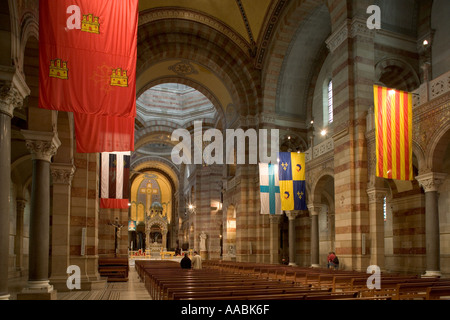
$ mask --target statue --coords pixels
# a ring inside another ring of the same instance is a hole
[[[206,251],[206,241],[207,235],[203,232],[205,231],[202,231],[199,237],[200,237],[200,251]]]

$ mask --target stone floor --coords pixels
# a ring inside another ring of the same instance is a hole
[[[71,292],[57,292],[57,300],[152,300],[152,299],[144,285],[139,279],[136,271],[134,265],[130,265],[129,278],[128,282],[117,282],[107,283],[107,287],[101,290],[83,291],[79,291],[75,290]],[[10,280],[9,284],[10,300],[17,300],[17,292],[21,292],[22,288],[26,287],[27,282],[26,279],[21,278]]]

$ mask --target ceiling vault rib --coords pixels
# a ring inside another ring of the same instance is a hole
[[[249,37],[250,43],[250,47],[249,52],[252,58],[256,57],[257,48],[256,43],[254,39],[253,33],[250,26],[246,13],[241,0],[236,0],[236,2],[239,8],[241,14]]]

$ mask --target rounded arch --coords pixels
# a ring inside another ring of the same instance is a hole
[[[26,12],[23,16],[21,20],[22,21],[21,25],[20,42],[20,54],[18,58],[20,62],[21,69],[24,70],[25,57],[26,53],[26,47],[28,42],[30,38],[34,38],[39,42],[39,24],[38,20],[32,12]]]
[[[331,33],[331,20],[328,9],[323,3],[311,9],[305,19],[298,25],[297,29],[290,42],[282,63],[281,71],[277,86],[277,93],[275,110],[277,114],[297,117],[305,121],[308,113],[307,104],[309,101],[310,84],[318,70],[323,64],[323,56],[327,55],[328,51],[325,44],[325,41]],[[314,32],[314,37],[309,36]]]
[[[425,157],[425,153],[423,149],[419,143],[414,140],[413,140],[412,146],[413,145],[413,165],[415,165],[418,171],[421,172],[426,169],[427,166]],[[415,162],[414,160],[417,160],[417,163],[414,163]]]
[[[139,32],[142,36],[138,40],[139,50],[138,71],[138,78],[150,67],[167,60],[172,59],[184,60],[190,62],[194,62],[199,65],[201,70],[194,76],[190,75],[189,78],[204,76],[210,74],[215,75],[226,87],[232,97],[232,103],[238,107],[243,115],[252,114],[259,103],[259,72],[253,66],[253,60],[232,41],[228,37],[207,25],[193,21],[173,18],[170,22],[157,20],[148,22],[140,26]],[[164,73],[173,75],[165,67]]]
[[[141,88],[139,88],[137,94],[137,99],[146,91],[151,88],[161,84],[170,83],[176,83],[185,85],[195,89],[204,95],[214,106],[218,114],[218,121],[220,121],[222,126],[226,128],[226,121],[225,112],[228,106],[223,106],[220,101],[217,97],[211,90],[201,83],[192,79],[181,77],[176,76],[172,77],[165,76],[151,81],[147,83]]]
[[[145,156],[132,160],[130,171],[131,171],[130,182],[131,184],[139,175],[149,171],[156,171],[160,172],[168,177],[172,181],[174,193],[175,193],[179,184],[179,180],[180,172],[179,168],[166,158],[154,156]]]
[[[448,155],[450,146],[450,123],[448,120],[445,125],[437,129],[434,134],[430,140],[429,146],[427,150],[427,156],[426,160],[427,168],[434,172],[440,173],[444,173],[445,168],[444,167],[446,155]]]
[[[311,186],[311,203],[321,203],[322,193],[326,188],[327,186],[329,187],[333,186],[333,192],[327,192],[330,194],[334,195],[334,171],[332,168],[324,168],[326,169],[322,170],[315,180],[313,182]],[[333,183],[331,184],[330,185],[331,180]]]
[[[307,151],[308,145],[303,137],[296,133],[290,132],[283,132],[281,137],[280,138],[280,151],[285,152],[303,152]]]
[[[381,60],[375,65],[375,79],[379,82],[390,88],[411,92],[417,89],[420,85],[420,79],[418,75],[412,66],[407,62],[403,60],[398,58],[389,57]]]
[[[327,12],[327,17],[326,22],[331,25],[331,18],[329,9],[325,5],[325,1],[309,0],[296,0],[288,3],[284,8],[278,20],[279,21],[271,35],[262,66],[262,74],[263,104],[260,111],[265,111],[275,113],[280,96],[280,86],[283,82],[281,76],[288,67],[285,62],[290,53],[293,53],[293,47],[296,40],[300,42],[310,38],[308,33],[301,33],[301,29],[307,24],[310,26],[315,25],[319,25],[316,20],[312,20],[313,13],[322,8],[322,12]],[[308,66],[305,71],[304,77],[308,78],[308,82],[314,75],[316,67],[322,59],[315,60],[319,51],[326,52],[323,48],[325,39],[317,39],[316,37],[312,40],[315,45],[307,47],[314,47],[316,51],[311,54],[308,58],[313,60]],[[305,88],[303,99],[300,103],[304,104],[308,102],[309,97],[307,88]],[[296,54],[291,54],[293,60]],[[329,29],[326,36],[330,33]],[[308,19],[311,23],[307,23]]]

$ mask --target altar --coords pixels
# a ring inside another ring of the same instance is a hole
[[[145,224],[146,238],[146,247],[150,254],[161,253],[159,252],[167,251],[167,242],[168,222],[166,218],[163,214],[163,209],[162,205],[158,202],[154,202],[146,216]]]

